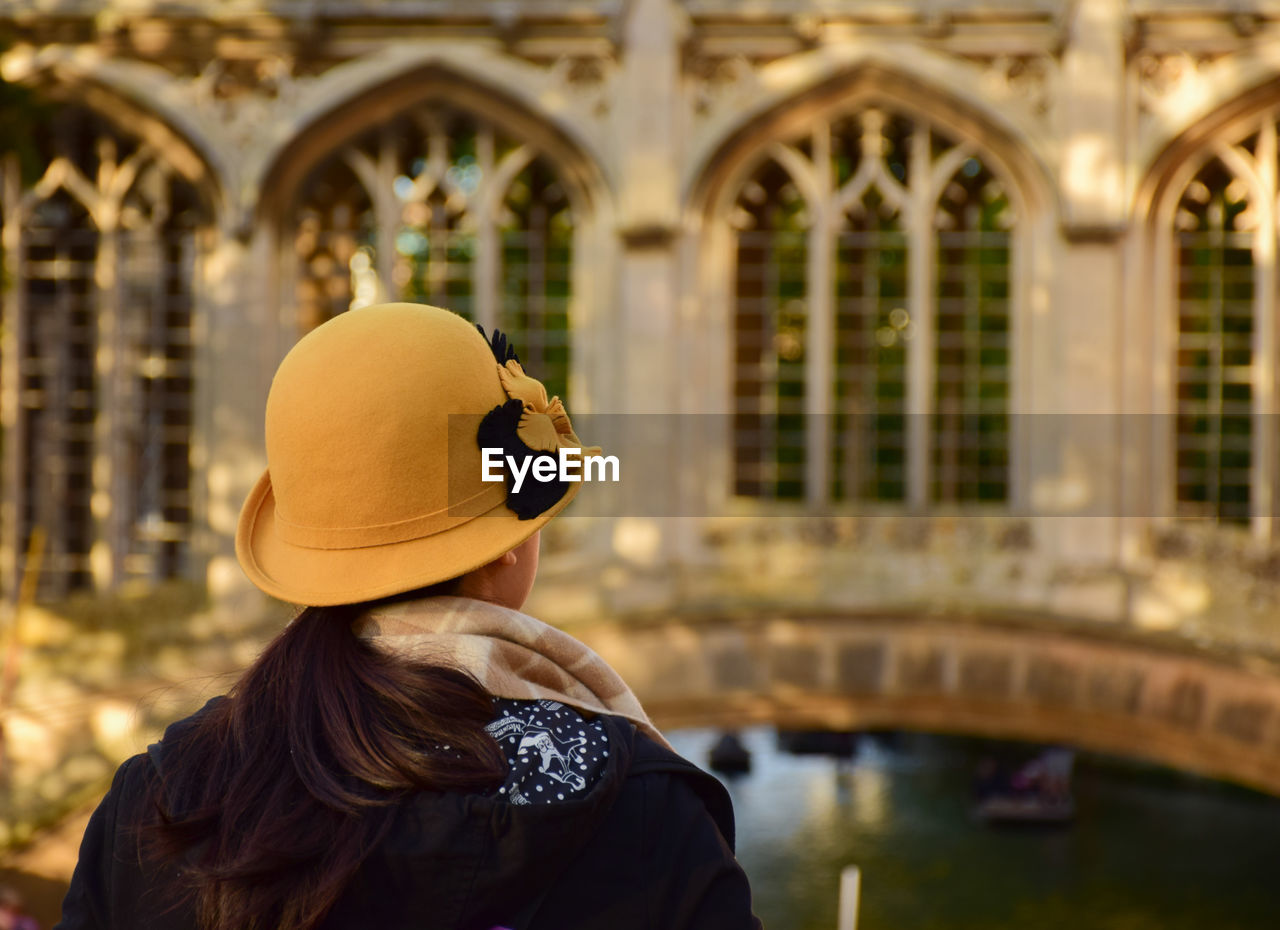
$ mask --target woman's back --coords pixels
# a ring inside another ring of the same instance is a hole
[[[265,593],[305,607],[225,696],[169,730],[163,741],[121,767],[111,791],[91,820],[60,926],[64,930],[314,930],[339,927],[545,930],[573,928],[753,928],[748,883],[733,857],[732,807],[720,784],[671,752],[624,681],[584,644],[520,611],[538,572],[539,530],[568,504],[581,485],[556,477],[556,453],[583,448],[561,402],[525,371],[502,333],[489,337],[455,313],[419,305],[393,304],[345,313],[306,335],[281,363],[266,404],[267,467],[241,510],[236,553],[248,577]],[[495,484],[483,462],[495,448],[508,468]]]
[[[547,803],[514,803],[501,793],[426,792],[409,796],[395,806],[391,830],[365,860],[320,926],[326,930],[355,927],[457,930],[529,930],[701,928],[745,928],[753,926],[746,880],[732,858],[733,821],[728,798],[719,782],[639,732],[623,717],[596,717],[606,738],[608,758],[582,797]],[[125,763],[86,832],[76,875],[64,906],[62,927],[187,930],[197,925],[192,903],[174,901],[176,867],[150,863],[129,826],[146,820],[154,791],[195,717],[171,725],[162,741]]]

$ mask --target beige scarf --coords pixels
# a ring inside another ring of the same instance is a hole
[[[663,746],[670,745],[651,723],[635,695],[617,673],[594,651],[569,635],[521,612],[470,598],[443,596],[396,602],[372,608],[356,622],[355,632],[388,652],[467,671],[494,697],[521,700],[554,700],[591,714],[621,715]]]

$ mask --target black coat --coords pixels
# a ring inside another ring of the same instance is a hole
[[[751,912],[748,882],[733,855],[733,814],[729,796],[719,781],[642,734],[621,717],[603,717],[610,740],[609,768],[584,799],[555,804],[516,806],[490,796],[422,792],[405,801],[391,833],[363,865],[324,922],[324,929],[355,928],[374,930],[573,930],[579,928],[622,930],[750,930],[761,927]],[[90,820],[57,930],[190,930],[198,925],[189,906],[166,912],[174,868],[142,861],[133,830],[149,803],[148,788],[164,765],[165,742],[187,723],[181,720],[167,731],[164,740],[120,765],[110,790]]]

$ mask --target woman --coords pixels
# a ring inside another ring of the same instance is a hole
[[[273,381],[266,412],[267,469],[243,507],[237,534],[237,556],[250,579],[269,595],[306,606],[229,692],[167,730],[162,741],[123,764],[87,829],[60,928],[248,930],[368,927],[545,930],[575,928],[752,928],[749,888],[732,854],[732,810],[721,784],[671,752],[625,684],[585,645],[519,612],[537,575],[539,529],[571,500],[580,484],[552,480],[486,481],[481,449],[495,449],[518,470],[531,458],[581,446],[560,403],[527,375],[501,333],[491,339],[451,312],[418,305],[391,304],[343,314],[309,334],[286,357]]]

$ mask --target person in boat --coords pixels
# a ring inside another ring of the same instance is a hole
[[[1043,751],[1022,770],[1022,776],[1028,784],[1028,789],[1039,798],[1049,803],[1065,803],[1071,799],[1071,779],[1075,755],[1074,751],[1061,747],[1051,747]]]

